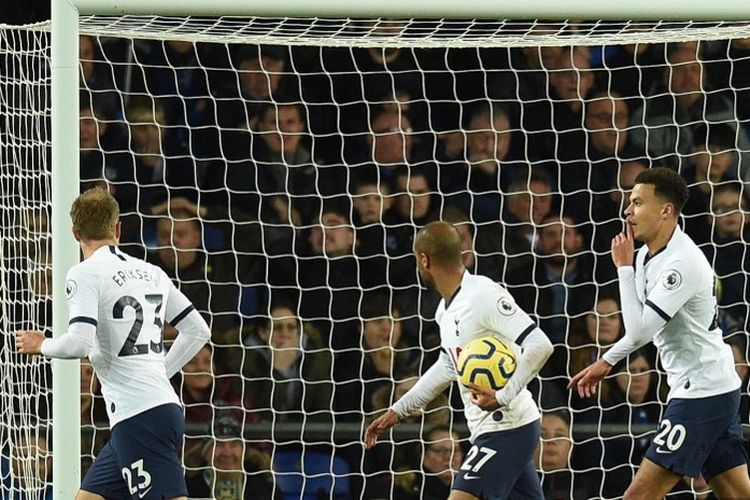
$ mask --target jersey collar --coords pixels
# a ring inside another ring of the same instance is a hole
[[[644,260],[644,266],[652,259],[666,251],[672,244],[676,239],[678,235],[683,232],[678,224],[675,229],[671,237],[668,241],[666,245],[652,255],[649,254],[647,250]]]
[[[462,278],[461,283],[448,300],[446,300],[445,305],[445,310],[447,310],[450,306],[462,288],[463,282],[466,278],[467,272],[468,271],[464,270]]]

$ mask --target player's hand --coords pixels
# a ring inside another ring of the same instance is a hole
[[[393,410],[389,409],[382,415],[373,421],[368,427],[365,432],[365,449],[369,450],[376,444],[378,436],[399,423],[399,416]]]
[[[594,363],[581,371],[573,377],[568,385],[568,389],[572,389],[577,390],[578,394],[581,398],[587,398],[596,394],[597,386],[600,381],[611,371],[612,366],[601,358]]]
[[[632,225],[631,223],[626,221],[626,231],[617,235],[612,239],[611,248],[613,262],[616,267],[631,266],[633,265],[634,255],[634,241]]]
[[[497,409],[500,405],[496,398],[496,391],[490,388],[479,386],[471,383],[466,386],[472,390],[470,397],[471,402],[485,411],[491,411]]]
[[[42,332],[38,331],[33,331],[21,330],[16,333],[15,343],[18,352],[32,355],[41,353],[41,345],[45,338]]]

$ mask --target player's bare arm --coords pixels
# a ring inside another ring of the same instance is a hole
[[[31,355],[41,354],[41,346],[45,338],[42,332],[29,330],[21,330],[16,333],[15,343],[18,352]]]
[[[386,431],[398,424],[400,420],[398,414],[390,408],[382,415],[373,421],[366,430],[365,435],[365,449],[369,450],[375,445],[379,436]]]

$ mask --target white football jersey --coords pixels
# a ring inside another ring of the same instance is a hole
[[[170,403],[181,404],[166,375],[165,354],[162,329],[166,318],[173,326],[194,309],[191,303],[173,284],[161,269],[141,260],[123,254],[115,246],[104,246],[96,251],[87,259],[70,269],[67,276],[66,289],[71,324],[81,322],[96,326],[94,345],[88,356],[100,381],[111,427],[123,420],[160,405]]]
[[[466,271],[463,276],[460,287],[450,301],[440,300],[435,317],[440,329],[442,349],[448,352],[455,368],[457,359],[461,349],[472,340],[487,336],[495,336],[511,346],[518,360],[521,356],[520,345],[528,334],[535,329],[536,325],[527,314],[518,307],[514,299],[503,287],[484,276],[473,275]],[[480,434],[516,428],[530,423],[540,418],[540,413],[528,389],[523,389],[515,399],[507,406],[495,411],[484,411],[470,401],[470,390],[459,382],[466,417],[472,441]]]
[[[645,244],[637,254],[635,269],[635,281],[638,297],[643,304],[656,312],[668,323],[652,339],[659,352],[661,362],[666,372],[670,390],[668,398],[702,398],[726,393],[739,388],[741,382],[735,371],[731,347],[723,341],[722,332],[718,325],[714,272],[705,256],[695,244],[678,226],[665,248],[648,258],[648,249]]]

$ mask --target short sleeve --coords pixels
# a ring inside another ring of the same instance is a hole
[[[511,295],[502,289],[492,289],[489,293],[478,294],[476,305],[481,308],[480,316],[482,326],[521,346],[523,340],[537,327],[525,311],[521,310]]]
[[[98,326],[98,312],[100,297],[98,284],[98,280],[96,276],[84,270],[79,266],[74,266],[68,273],[66,277],[65,290],[69,312],[69,325],[77,323],[89,324],[95,327]]]
[[[695,266],[689,266],[686,262],[677,260],[667,265],[656,279],[656,283],[646,298],[645,305],[653,310],[666,321],[670,320],[678,311],[697,291],[700,286],[702,275]]]

